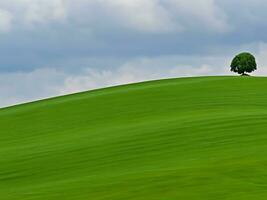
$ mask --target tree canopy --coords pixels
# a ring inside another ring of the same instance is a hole
[[[238,74],[247,75],[246,73],[250,73],[257,69],[257,66],[255,57],[251,54],[247,52],[243,52],[245,53],[241,53],[236,56],[235,57],[232,62],[231,65],[231,71],[238,73]]]

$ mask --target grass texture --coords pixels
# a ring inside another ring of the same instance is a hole
[[[199,77],[197,78],[185,78],[154,81],[109,88],[60,97],[12,107],[0,109],[0,200],[6,200],[179,200],[242,200],[267,200],[267,78],[253,77]]]

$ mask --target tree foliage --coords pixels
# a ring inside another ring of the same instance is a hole
[[[257,69],[256,59],[255,58],[252,54],[245,52],[244,53],[238,54],[233,60],[231,64],[231,71],[235,72],[239,74],[246,75],[246,73],[250,73]]]

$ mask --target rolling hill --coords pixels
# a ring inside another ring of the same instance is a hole
[[[262,200],[267,198],[267,78],[253,77],[196,77],[154,81],[109,88],[70,95],[7,108],[0,109],[0,200],[120,200],[201,200],[239,199],[246,200]]]

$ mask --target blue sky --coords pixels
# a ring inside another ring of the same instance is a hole
[[[238,0],[234,1],[224,0],[127,0],[0,0],[0,107],[59,95],[108,86],[161,78],[176,77],[231,74],[228,67],[233,56],[242,51],[249,51],[256,55],[259,67],[255,75],[267,75],[267,26],[266,19],[267,1],[261,0]]]

